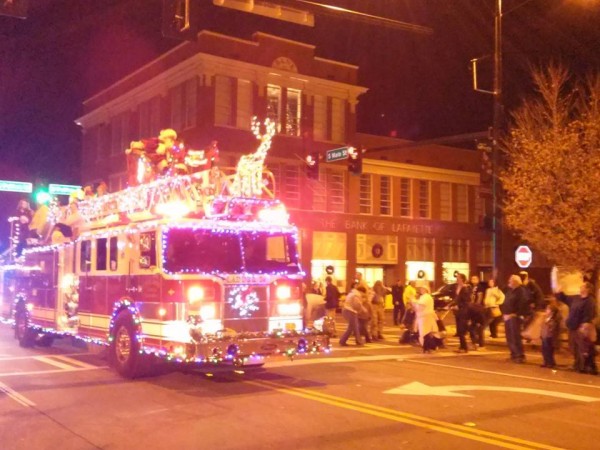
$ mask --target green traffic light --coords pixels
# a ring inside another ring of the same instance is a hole
[[[39,204],[44,204],[49,203],[51,199],[51,195],[45,190],[40,190],[35,193],[35,201]]]

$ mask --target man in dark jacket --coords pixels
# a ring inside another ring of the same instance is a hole
[[[329,326],[332,330],[332,337],[337,337],[335,330],[335,323],[336,311],[339,306],[340,293],[337,287],[333,283],[331,276],[327,276],[325,280],[326,281],[325,298],[325,305],[327,316],[329,319]]]
[[[521,271],[519,274],[527,294],[531,310],[533,313],[533,310],[544,310],[546,306],[546,301],[543,294],[542,290],[535,280],[530,278],[527,271]]]
[[[511,361],[518,363],[524,363],[525,359],[521,331],[523,321],[523,317],[530,314],[530,307],[528,301],[528,297],[522,284],[521,278],[517,275],[511,275],[508,282],[508,290],[507,290],[504,303],[500,307],[505,323],[505,330],[506,338],[511,354]]]
[[[401,280],[397,280],[397,283],[392,287],[391,291],[393,302],[393,319],[394,325],[399,325],[402,321],[405,311],[405,307],[403,299],[404,288],[403,284]]]
[[[592,323],[595,316],[595,301],[591,294],[593,290],[591,283],[587,282],[580,287],[580,295],[576,295],[568,296],[561,292],[556,293],[556,298],[569,306],[569,313],[566,320],[566,325],[569,332],[569,344],[574,357],[573,369],[581,373],[588,372],[593,374],[597,374],[597,369],[595,359],[595,342],[592,342],[584,336],[582,325],[587,324],[592,327]]]
[[[455,312],[456,325],[456,329],[460,344],[457,353],[465,353],[468,351],[466,339],[466,333],[468,332],[469,322],[469,305],[471,301],[471,291],[466,281],[466,276],[459,272],[456,277],[456,287],[453,293],[453,308]]]

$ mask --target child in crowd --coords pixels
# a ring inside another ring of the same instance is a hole
[[[562,319],[556,300],[552,300],[546,308],[544,320],[541,329],[542,351],[544,361],[541,367],[554,368],[556,365],[554,353],[558,346],[560,330],[560,326]]]

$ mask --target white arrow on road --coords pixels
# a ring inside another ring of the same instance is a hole
[[[442,386],[431,386],[418,382],[413,382],[402,386],[385,391],[386,394],[394,394],[420,396],[434,396],[457,397],[472,397],[471,395],[455,392],[458,391],[490,391],[513,392],[540,395],[548,396],[584,402],[591,402],[600,401],[600,398],[586,396],[546,390],[516,387],[498,386],[468,385]]]

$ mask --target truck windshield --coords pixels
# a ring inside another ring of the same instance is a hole
[[[176,273],[181,272],[204,273],[298,273],[300,269],[298,264],[296,244],[292,235],[288,233],[273,234],[249,231],[240,233],[220,232],[212,230],[196,229],[178,229],[174,228],[167,231],[164,236],[163,268],[169,272]]]

